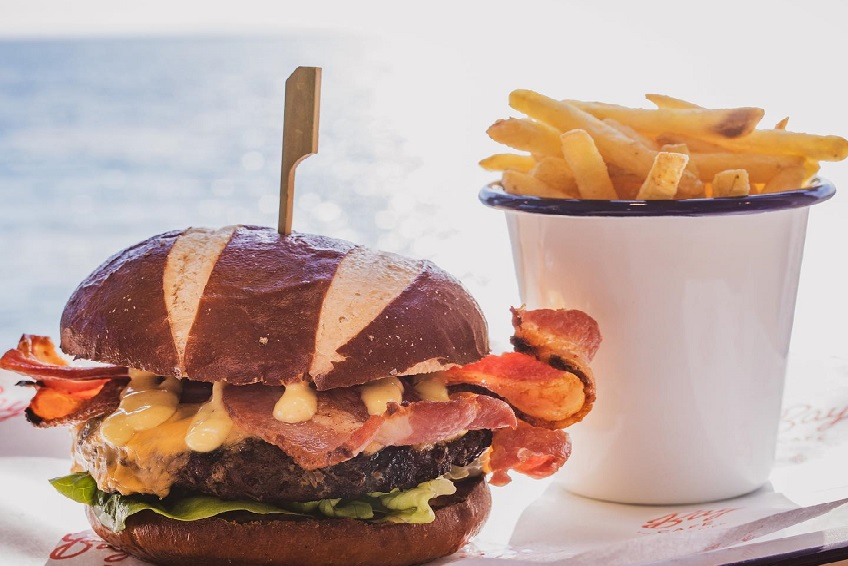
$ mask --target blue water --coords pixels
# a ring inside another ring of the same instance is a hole
[[[403,230],[404,212],[417,218],[431,218],[437,209],[426,200],[409,202],[399,198],[397,183],[421,167],[422,157],[409,147],[409,135],[389,120],[391,112],[379,98],[392,82],[392,71],[376,48],[355,37],[312,32],[257,39],[182,38],[0,41],[0,350],[12,344],[23,331],[58,336],[58,318],[65,301],[80,280],[113,252],[158,232],[191,225],[219,226],[234,223],[277,224],[285,78],[299,65],[322,66],[323,76],[318,156],[307,159],[298,169],[294,229],[346,238],[404,253],[412,253],[425,228]],[[320,157],[331,166],[310,163]],[[468,188],[468,201],[476,191]]]

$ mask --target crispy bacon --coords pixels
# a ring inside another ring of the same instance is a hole
[[[570,455],[570,437],[561,429],[582,419],[590,410],[595,398],[594,380],[589,364],[602,340],[596,322],[584,312],[546,309],[530,310],[512,309],[515,332],[512,342],[517,352],[489,356],[468,365],[441,373],[452,390],[449,401],[425,401],[410,392],[401,403],[390,403],[383,415],[369,415],[356,388],[341,388],[318,392],[318,411],[310,421],[291,424],[275,420],[272,411],[284,388],[259,385],[225,387],[224,403],[233,421],[247,432],[281,448],[306,470],[329,466],[383,447],[435,443],[453,438],[467,430],[489,429],[494,431],[493,442],[484,463],[494,485],[509,483],[509,469],[537,478],[549,476],[561,467]],[[0,358],[0,367],[36,379],[25,383],[38,389],[26,413],[38,427],[77,422],[114,411],[129,370],[118,366],[81,367],[72,365],[59,355],[48,337],[24,335],[17,347]],[[470,385],[475,392],[460,391]]]
[[[223,401],[232,421],[243,429],[280,448],[306,469],[313,469],[346,460],[364,449],[379,426],[379,417],[370,418],[354,389],[342,388],[319,393],[317,413],[310,421],[296,423],[284,423],[273,418],[273,407],[284,391],[284,387],[272,387],[258,384],[243,386],[227,386],[224,390]]]
[[[316,469],[345,461],[366,450],[377,450],[388,445],[409,445],[440,442],[456,436],[466,430],[517,426],[513,412],[507,404],[495,398],[468,393],[457,394],[450,401],[419,401],[389,404],[387,411],[382,415],[369,415],[355,388],[342,388],[318,392],[318,411],[311,420],[299,423],[282,423],[272,416],[274,405],[283,392],[283,388],[258,385],[244,386],[228,386],[224,392],[224,402],[231,419],[245,430],[279,447],[293,458],[297,464],[306,469]]]
[[[601,340],[595,321],[580,311],[529,311],[513,309],[513,320],[516,331],[515,343],[520,352],[489,356],[468,365],[451,369],[441,374],[449,385],[472,385],[490,391],[494,395],[454,392],[447,403],[406,398],[403,404],[390,403],[386,414],[369,416],[355,389],[339,388],[318,393],[318,412],[309,422],[289,424],[280,422],[272,417],[273,408],[283,389],[257,385],[225,388],[224,402],[231,417],[239,426],[284,450],[306,469],[315,469],[344,461],[363,451],[394,445],[411,445],[438,442],[473,429],[490,429],[496,432],[488,460],[494,484],[508,483],[510,469],[535,477],[545,477],[555,472],[568,458],[571,449],[568,435],[558,429],[579,421],[588,413],[594,400],[594,385],[588,365]]]
[[[493,485],[502,486],[512,481],[507,472],[513,470],[537,479],[547,477],[557,471],[570,456],[571,448],[570,438],[565,431],[534,427],[520,420],[516,428],[505,428],[494,431],[492,446],[485,467],[486,471],[492,473],[490,481]]]
[[[36,392],[25,412],[27,419],[34,425],[42,428],[76,424],[96,417],[110,414],[119,408],[120,393],[126,384],[119,380],[110,380],[105,383],[92,398],[82,398],[48,387],[38,387]]]
[[[493,397],[471,393],[459,393],[451,396],[450,401],[419,401],[400,405],[391,403],[373,440],[378,446],[428,444],[453,438],[467,430],[495,429],[517,426],[517,419],[507,404]]]
[[[515,334],[511,340],[517,352],[488,356],[476,362],[448,370],[443,374],[449,385],[472,384],[485,388],[505,399],[516,411],[521,418],[534,426],[553,429],[564,428],[582,420],[590,411],[595,399],[594,379],[588,364],[598,349],[601,339],[597,323],[586,314],[579,310],[545,309],[534,310],[512,309]]]
[[[532,354],[539,359],[556,367],[567,367],[578,373],[589,373],[589,363],[597,352],[602,340],[597,322],[582,310],[544,309],[529,310],[512,308],[512,322],[515,333],[511,340],[517,351],[525,351]]]
[[[19,385],[34,386],[38,389],[26,412],[28,419],[38,426],[53,426],[88,419],[95,413],[101,414],[114,404],[112,400],[118,387],[111,388],[98,398],[105,385],[114,380],[124,383],[128,378],[128,369],[124,367],[107,365],[85,367],[72,365],[58,353],[49,337],[25,334],[21,338],[16,349],[8,350],[0,359],[0,368],[18,373],[32,378],[36,381],[23,381]]]
[[[505,399],[515,410],[521,420],[517,428],[501,428],[494,431],[492,446],[487,456],[487,471],[492,473],[490,483],[502,486],[510,481],[507,471],[512,470],[537,478],[546,477],[558,470],[569,457],[571,450],[570,438],[561,429],[581,420],[590,412],[595,399],[595,384],[589,363],[597,351],[602,339],[596,321],[584,312],[577,310],[549,309],[528,310],[511,308],[515,333],[512,339],[516,352],[486,357],[479,361],[443,372],[448,384],[457,385],[466,383],[485,388]]]
[[[0,359],[1,368],[34,378],[41,382],[54,384],[52,386],[67,392],[85,391],[95,388],[97,381],[101,385],[110,379],[120,377],[128,377],[128,368],[119,366],[105,365],[84,367],[71,365],[59,355],[49,337],[25,334],[21,338],[16,349],[8,350]]]
[[[521,417],[534,425],[549,428],[563,428],[581,420],[589,410],[593,399],[587,398],[583,381],[573,373],[554,368],[528,355],[517,353],[506,353],[501,355],[492,355],[470,364],[445,371],[443,375],[448,385],[469,384],[478,385],[502,397],[518,412]]]

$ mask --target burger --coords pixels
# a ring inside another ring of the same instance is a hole
[[[514,352],[489,353],[488,328],[480,307],[457,280],[433,264],[323,236],[301,233],[283,236],[268,227],[231,226],[218,229],[193,228],[157,235],[112,256],[77,287],[61,317],[61,355],[48,337],[27,335],[0,359],[0,367],[29,376],[19,384],[36,388],[26,416],[37,427],[68,426],[73,434],[73,473],[50,481],[58,491],[84,505],[93,530],[113,547],[156,564],[396,565],[417,564],[453,553],[478,532],[490,512],[489,484],[506,484],[511,470],[540,478],[554,473],[567,460],[571,447],[564,428],[584,418],[594,402],[594,384],[589,363],[601,341],[596,322],[582,311],[512,309]]]

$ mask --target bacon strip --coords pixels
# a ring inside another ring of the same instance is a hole
[[[88,367],[73,366],[60,356],[49,337],[23,334],[16,349],[8,350],[0,359],[0,368],[34,378],[36,382],[21,382],[20,385],[33,386],[39,388],[26,411],[29,420],[39,426],[53,426],[84,420],[92,417],[94,413],[101,414],[114,404],[111,398],[116,396],[119,387],[112,388],[103,396],[95,401],[105,386],[113,380],[125,381],[128,377],[128,368],[108,365]]]
[[[349,459],[366,450],[377,450],[388,445],[409,445],[440,442],[454,437],[467,430],[516,426],[517,422],[514,413],[507,404],[495,398],[468,393],[456,395],[449,401],[417,401],[400,404],[390,403],[386,413],[382,415],[369,415],[356,390],[352,388],[342,388],[318,392],[318,411],[311,420],[299,423],[283,423],[273,417],[273,408],[284,388],[258,385],[228,386],[224,391],[224,403],[232,420],[245,430],[280,448],[292,457],[299,466],[309,470],[333,465]]]
[[[119,366],[106,365],[87,367],[73,366],[59,355],[49,337],[23,334],[16,349],[8,350],[0,359],[0,368],[24,375],[67,392],[79,392],[94,389],[98,381],[100,386],[111,378],[128,377],[128,368]]]
[[[380,446],[399,446],[434,443],[450,439],[467,430],[494,429],[517,426],[517,419],[507,404],[493,397],[471,393],[460,393],[452,396],[450,401],[419,401],[402,405],[393,403],[389,405],[380,428],[374,436],[373,442]]]
[[[441,402],[407,399],[401,404],[390,403],[386,414],[370,417],[354,388],[341,388],[318,392],[318,412],[310,421],[291,424],[279,422],[272,417],[273,408],[284,389],[257,385],[225,388],[224,402],[231,417],[240,427],[281,448],[305,469],[314,469],[339,463],[367,450],[377,450],[385,446],[422,444],[443,441],[467,430],[490,429],[496,432],[488,460],[495,484],[509,482],[509,468],[536,478],[553,474],[571,454],[568,435],[558,429],[579,421],[588,413],[594,400],[594,384],[588,364],[601,340],[594,319],[579,311],[529,311],[513,309],[513,322],[517,332],[513,342],[520,352],[491,356],[465,366],[451,369],[441,374],[449,385],[469,384],[486,389],[502,398],[474,393],[452,393],[450,401]]]
[[[601,338],[596,321],[582,311],[575,310],[549,309],[527,310],[523,309],[512,309],[515,333],[511,341],[518,352],[486,357],[476,362],[447,370],[443,374],[449,385],[472,384],[485,388],[505,399],[516,411],[522,419],[535,426],[553,429],[564,428],[582,420],[590,411],[595,399],[595,384],[589,364],[600,344]]]
[[[592,399],[588,399],[583,381],[576,375],[570,372],[556,369],[528,355],[517,353],[508,353],[496,356],[488,356],[474,363],[448,370],[442,374],[448,385],[469,384],[477,385],[495,393],[506,400],[523,418],[534,425],[549,428],[563,428],[581,420],[590,408]]]
[[[501,486],[512,481],[506,471],[513,470],[537,479],[547,477],[557,471],[570,456],[571,448],[570,438],[565,431],[534,427],[520,420],[517,428],[512,429],[505,428],[494,431],[493,441],[485,468],[487,472],[491,472],[490,484]]]
[[[38,387],[36,392],[25,412],[28,421],[34,425],[43,428],[76,424],[93,418],[110,414],[117,410],[120,400],[120,393],[126,384],[119,380],[109,380],[101,387],[92,398],[82,398],[48,387]]]
[[[554,366],[567,367],[578,373],[590,374],[589,365],[601,344],[602,338],[597,322],[587,314],[579,310],[545,309],[528,310],[512,308],[512,322],[515,332],[512,342],[516,350],[531,353],[541,360]]]
[[[448,385],[471,385],[485,389],[500,397],[468,392],[452,393],[449,401],[424,401],[411,394],[401,403],[389,403],[385,415],[369,416],[356,388],[341,388],[318,392],[318,413],[308,422],[289,424],[273,419],[273,409],[284,388],[260,385],[230,386],[224,389],[224,403],[231,418],[239,427],[283,449],[304,469],[323,468],[384,447],[434,443],[447,440],[468,430],[489,429],[494,431],[492,447],[486,457],[486,471],[492,472],[491,484],[502,485],[509,482],[509,469],[540,479],[556,472],[570,456],[571,446],[567,433],[559,429],[581,420],[590,410],[595,397],[594,382],[589,364],[602,340],[595,321],[581,311],[512,309],[516,352],[493,356],[442,373]],[[80,367],[71,365],[59,355],[48,337],[24,335],[16,348],[0,358],[0,367],[32,377],[38,390],[26,412],[29,419],[40,427],[81,421],[115,411],[129,369],[117,366]]]

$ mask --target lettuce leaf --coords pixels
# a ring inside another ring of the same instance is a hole
[[[168,498],[161,500],[153,496],[137,494],[131,495],[123,495],[116,493],[105,493],[98,488],[94,479],[87,473],[77,473],[49,480],[58,492],[77,502],[91,506],[95,514],[103,525],[115,532],[119,532],[125,528],[126,517],[148,509],[161,515],[177,520],[188,521],[201,519],[232,511],[246,511],[259,514],[277,513],[298,515],[302,514],[272,505],[253,501],[232,501],[222,500],[212,496],[200,495],[178,498]]]
[[[380,502],[387,512],[383,519],[385,521],[399,523],[429,523],[435,520],[435,513],[429,504],[430,500],[442,495],[450,495],[456,492],[456,487],[450,480],[444,477],[440,477],[420,484],[415,488],[403,491],[396,489],[387,494],[368,494],[377,496]]]
[[[90,505],[94,504],[98,488],[94,479],[87,473],[74,473],[69,475],[49,480],[52,486],[61,494],[75,502]]]
[[[258,514],[284,514],[302,516],[362,519],[374,522],[428,523],[436,519],[429,500],[442,495],[453,494],[457,489],[447,477],[440,477],[404,491],[396,489],[388,493],[370,493],[354,500],[336,499],[326,499],[301,503],[291,503],[284,507],[252,501],[241,500],[237,501],[221,500],[213,496],[199,495],[178,498],[170,497],[161,500],[154,496],[138,494],[126,495],[102,492],[88,473],[77,473],[49,480],[55,489],[63,495],[79,503],[89,505],[103,525],[116,533],[124,529],[127,517],[146,509],[175,520],[188,521],[201,519],[232,511],[246,511]]]

